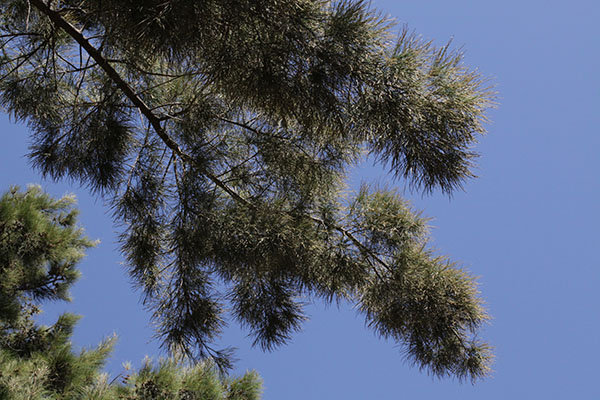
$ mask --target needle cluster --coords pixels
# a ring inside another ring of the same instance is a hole
[[[212,348],[229,315],[249,330],[257,345],[267,350],[285,342],[302,326],[304,300],[350,301],[377,333],[400,343],[412,361],[436,375],[475,379],[487,374],[490,357],[486,346],[473,338],[486,317],[472,277],[428,249],[425,221],[413,212],[397,194],[376,189],[363,189],[348,198],[344,184],[347,173],[366,155],[372,155],[409,186],[427,192],[437,189],[449,194],[470,177],[477,136],[484,133],[485,111],[493,97],[482,78],[461,63],[461,55],[447,46],[440,49],[405,31],[394,39],[389,22],[363,1],[271,0],[62,0],[4,0],[0,1],[0,106],[32,128],[31,162],[45,174],[54,178],[67,177],[87,185],[112,203],[116,221],[123,225],[121,241],[133,280],[143,291],[145,303],[153,312],[159,336],[170,351],[196,358],[212,358],[223,367],[229,366],[229,352]]]

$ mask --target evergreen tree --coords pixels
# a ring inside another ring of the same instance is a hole
[[[68,300],[68,290],[78,275],[76,264],[83,257],[85,249],[93,245],[76,225],[77,211],[72,208],[73,196],[55,200],[43,193],[38,187],[31,187],[24,193],[15,188],[0,198],[0,274],[3,278],[0,285],[0,400],[82,399],[111,400],[120,399],[137,400],[164,399],[241,400],[258,399],[260,395],[260,382],[255,373],[249,373],[238,379],[226,379],[217,375],[214,368],[205,363],[190,367],[183,366],[173,361],[165,361],[154,366],[148,360],[140,371],[123,377],[121,381],[108,382],[108,376],[100,370],[111,350],[114,338],[106,340],[94,349],[74,354],[70,337],[78,317],[70,314],[62,314],[54,325],[48,327],[35,324],[33,317],[39,310],[39,303],[45,300]]]
[[[77,211],[71,208],[74,198],[69,196],[55,201],[35,186],[22,193],[15,187],[0,198],[0,276],[4,278],[0,282],[0,393],[3,399],[35,399],[48,398],[49,393],[59,392],[67,394],[83,384],[89,384],[96,374],[110,348],[110,342],[106,342],[96,349],[77,356],[72,354],[68,340],[77,319],[75,315],[63,314],[52,327],[40,327],[33,323],[33,316],[39,311],[38,304],[45,300],[69,300],[68,290],[79,275],[76,265],[83,256],[85,249],[93,245],[76,225]]]
[[[257,345],[267,350],[287,341],[304,319],[302,305],[306,300],[347,301],[357,306],[374,332],[402,344],[409,358],[435,375],[474,379],[486,375],[490,360],[488,345],[476,339],[477,330],[487,318],[472,277],[428,247],[427,224],[395,193],[366,185],[351,195],[344,184],[347,173],[369,153],[415,190],[452,192],[472,175],[473,147],[483,128],[491,94],[480,76],[461,64],[461,55],[446,47],[438,48],[404,31],[394,40],[389,23],[363,1],[279,0],[0,0],[0,104],[17,119],[27,121],[33,132],[31,160],[45,175],[55,178],[68,177],[82,182],[111,202],[116,220],[123,224],[122,244],[132,278],[142,288],[145,304],[152,309],[163,343],[174,353],[197,359],[212,358],[221,368],[229,365],[228,351],[214,349],[212,344],[224,326],[224,311],[250,330]]]

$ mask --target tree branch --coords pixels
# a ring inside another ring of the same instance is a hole
[[[387,270],[391,272],[392,268],[384,261],[379,257],[370,249],[361,242],[351,233],[347,230],[337,225],[333,225],[333,228],[345,236],[362,252],[366,253],[370,256],[382,266]],[[321,219],[308,214],[308,218],[320,224],[327,226],[327,224]],[[381,279],[381,276],[375,268],[374,269],[375,274]]]
[[[154,130],[164,143],[178,156],[184,161],[195,164],[207,178],[237,201],[250,208],[256,208],[251,202],[241,196],[208,170],[198,165],[195,159],[181,150],[179,146],[165,131],[161,124],[161,119],[153,113],[150,107],[138,96],[133,89],[119,74],[104,56],[83,35],[77,28],[63,18],[60,13],[52,9],[42,0],[29,0],[31,4],[44,14],[57,26],[61,28],[75,40],[95,61],[124,94],[140,111],[147,119]],[[350,239],[354,245],[358,247],[360,251],[369,255],[386,269],[392,270],[387,264],[349,232],[336,224],[333,228]],[[231,123],[258,133],[257,130],[241,123],[221,118],[225,122]],[[307,217],[320,224],[326,224],[323,220],[307,214]],[[375,268],[375,274],[379,275]]]
[[[49,18],[55,25],[61,28],[75,40],[90,55],[109,77],[125,95],[140,111],[148,120],[157,134],[168,147],[183,160],[196,164],[194,159],[190,156],[182,151],[179,146],[164,130],[159,119],[136,93],[132,88],[119,74],[106,59],[82,34],[79,30],[63,18],[57,11],[53,10],[41,0],[30,0],[30,3]],[[226,185],[208,170],[201,168],[202,173],[208,177],[212,182],[237,200],[248,206],[252,207],[252,204]]]

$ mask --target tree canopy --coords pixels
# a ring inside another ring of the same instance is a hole
[[[132,279],[138,284],[158,326],[158,335],[170,351],[197,359],[211,358],[223,368],[229,365],[229,352],[213,347],[229,316],[251,331],[257,345],[267,350],[286,342],[304,321],[303,303],[312,299],[351,302],[377,334],[401,344],[410,360],[434,374],[477,380],[489,371],[489,346],[477,339],[477,330],[487,319],[472,276],[429,248],[427,223],[397,193],[367,184],[353,194],[344,183],[348,172],[369,154],[414,190],[451,192],[472,176],[473,146],[484,131],[485,113],[493,95],[482,78],[461,63],[461,54],[446,46],[438,48],[405,30],[395,37],[390,22],[363,1],[271,0],[63,0],[1,0],[0,5],[0,105],[17,119],[27,122],[32,131],[31,162],[49,177],[72,179],[85,184],[112,204],[115,220],[123,226],[121,241]]]
[[[254,400],[260,398],[261,382],[253,371],[235,379],[222,376],[207,362],[188,367],[169,359],[154,364],[148,359],[138,372],[129,370],[109,382],[109,376],[100,371],[112,348],[114,338],[107,339],[94,349],[87,349],[75,354],[70,338],[78,316],[66,313],[60,316],[53,326],[41,326],[35,323],[34,316],[40,312],[40,303],[50,300],[68,300],[68,291],[78,274],[77,263],[83,257],[85,249],[93,245],[76,225],[78,211],[73,208],[74,198],[70,196],[56,200],[41,191],[39,187],[31,187],[23,193],[16,186],[0,198],[0,273],[3,278],[0,284],[0,398],[4,400],[90,399],[103,400],[127,399],[132,400],[162,399],[167,400],[197,399],[208,400]]]

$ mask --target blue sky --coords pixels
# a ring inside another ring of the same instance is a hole
[[[453,37],[453,45],[466,50],[465,62],[493,80],[499,93],[499,107],[490,112],[489,134],[479,142],[478,179],[468,182],[464,192],[457,192],[451,199],[439,193],[426,197],[406,191],[415,208],[432,217],[434,245],[479,277],[480,289],[493,319],[481,335],[495,346],[496,360],[493,376],[473,386],[450,379],[433,379],[402,360],[401,349],[392,343],[377,339],[350,307],[309,306],[311,319],[290,344],[268,354],[252,348],[244,332],[233,326],[226,332],[221,344],[238,346],[236,372],[255,368],[265,380],[265,399],[431,399],[443,396],[449,399],[563,398],[600,399],[597,361],[600,357],[600,299],[597,288],[600,283],[600,200],[600,131],[600,27],[600,3],[593,1],[451,1],[438,0],[404,2],[377,0],[371,4],[440,46]],[[73,338],[77,346],[91,346],[115,331],[120,339],[107,370],[114,374],[122,370],[121,362],[129,360],[136,366],[145,355],[159,355],[147,314],[129,283],[118,252],[116,229],[103,203],[75,185],[46,182],[27,164],[27,128],[13,124],[2,114],[0,128],[4,143],[0,147],[0,189],[15,184],[41,183],[51,194],[77,193],[82,223],[90,238],[102,240],[81,265],[83,277],[73,290],[74,303],[48,306],[47,319],[64,309],[83,315]],[[365,165],[355,173],[363,179],[391,182],[382,170]],[[392,183],[402,189],[402,182]]]

